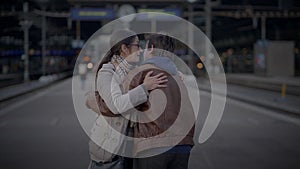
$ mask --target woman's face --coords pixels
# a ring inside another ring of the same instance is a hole
[[[129,62],[134,62],[134,63],[139,61],[139,55],[141,52],[141,48],[140,48],[138,36],[136,36],[131,44],[128,44],[128,51],[129,51],[127,55],[126,54],[125,59]]]

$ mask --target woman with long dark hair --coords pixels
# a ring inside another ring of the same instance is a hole
[[[99,64],[97,71],[96,87],[102,104],[101,103],[98,110],[92,109],[100,114],[99,115],[92,130],[90,146],[91,166],[92,169],[101,168],[105,165],[112,163],[117,159],[119,163],[111,164],[120,166],[124,168],[124,160],[120,160],[119,156],[115,155],[121,151],[123,140],[120,136],[123,134],[127,134],[128,130],[129,118],[125,118],[126,114],[125,112],[148,100],[148,91],[161,87],[167,87],[163,84],[167,81],[163,73],[151,77],[152,72],[149,72],[145,77],[143,83],[124,94],[120,86],[121,81],[128,73],[131,70],[135,67],[135,63],[139,61],[139,55],[141,51],[139,44],[139,38],[134,32],[127,30],[120,30],[112,34],[110,41],[111,49],[104,57]],[[110,126],[107,131],[103,129],[103,117]],[[117,136],[113,134],[112,128],[120,133]],[[93,107],[88,102],[87,107]]]

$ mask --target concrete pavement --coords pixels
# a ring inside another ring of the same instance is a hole
[[[44,76],[42,77],[38,80],[31,81],[27,83],[22,83],[14,85],[8,87],[0,88],[0,102],[6,101],[21,95],[37,90],[50,85],[54,83],[59,80],[61,80],[70,76],[72,74],[69,72],[65,73],[62,73],[54,75]]]
[[[296,95],[300,96],[300,77],[275,77],[259,76],[252,74],[240,74],[237,73],[233,74],[226,74],[226,79],[228,84],[234,84],[248,87],[255,88],[263,89],[277,92],[281,92],[283,84],[287,85],[286,86],[286,93],[292,95]]]
[[[292,77],[288,78],[280,77],[268,77],[256,76],[252,74],[226,74],[227,90],[227,97],[228,97],[249,103],[275,110],[277,110],[295,115],[300,115],[300,77]],[[210,81],[206,78],[199,78],[198,81],[199,88],[206,91],[210,91]],[[282,86],[284,83],[286,86],[286,94],[284,98],[282,95]],[[216,94],[221,94],[221,91],[216,91]],[[218,84],[218,77],[214,79]]]
[[[93,121],[89,116],[95,117],[94,113],[84,107],[84,102],[78,102],[78,106],[87,111],[76,110],[72,98],[72,79],[66,79],[35,92],[36,94],[22,95],[22,97],[17,97],[18,102],[15,104],[7,105],[5,109],[1,109],[0,128],[1,135],[0,140],[0,167],[12,169],[23,168],[38,169],[42,167],[45,169],[61,168],[66,169],[78,169],[87,168],[90,161],[88,151],[88,138],[87,130],[82,130],[88,125],[82,121],[90,121],[91,126]],[[300,168],[299,159],[300,151],[299,142],[300,142],[299,129],[300,123],[299,118],[278,114],[273,111],[232,99],[228,99],[226,103],[223,115],[218,127],[212,136],[205,143],[201,144],[195,140],[195,145],[190,156],[189,169],[196,169],[200,168],[209,169],[256,169],[260,168],[267,169]],[[210,108],[210,98],[209,93],[201,91],[202,92],[200,105],[199,116],[196,127],[196,135],[195,139],[197,139],[205,121],[207,113]],[[84,97],[81,90],[76,96]],[[78,89],[81,83],[76,83]],[[78,75],[76,80],[80,81]]]
[[[298,91],[300,91],[300,78],[279,78],[261,77],[248,74],[226,74],[227,84],[227,97],[235,99],[252,104],[272,109],[281,111],[286,113],[290,113],[296,115],[300,115],[300,99]],[[0,89],[0,102],[4,101],[41,88],[53,83],[57,80],[62,79],[67,77],[66,73],[52,78],[31,82],[12,86]],[[204,78],[199,78],[198,81],[199,88],[203,90],[210,91],[210,85],[208,80]],[[280,91],[282,83],[286,83],[287,87],[288,94],[283,98]]]

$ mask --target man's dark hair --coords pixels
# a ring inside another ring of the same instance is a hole
[[[171,37],[165,34],[150,34],[148,37],[149,43],[148,47],[151,48],[152,44],[154,48],[162,49],[163,50],[173,53],[175,49],[175,42],[174,38]]]

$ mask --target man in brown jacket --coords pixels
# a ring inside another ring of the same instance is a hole
[[[154,47],[153,56],[145,60],[142,66],[130,72],[124,83],[125,92],[137,86],[142,83],[145,76],[149,71],[153,71],[153,75],[164,73],[168,78],[167,87],[149,91],[149,97],[148,102],[140,105],[136,107],[135,111],[138,110],[135,114],[134,123],[134,149],[133,151],[137,158],[134,159],[134,169],[188,169],[188,161],[191,149],[194,144],[193,139],[194,133],[195,115],[192,106],[190,99],[189,101],[188,93],[183,81],[178,74],[178,70],[173,62],[169,57],[175,49],[174,39],[166,35],[158,34],[152,34],[149,39],[149,45]]]

